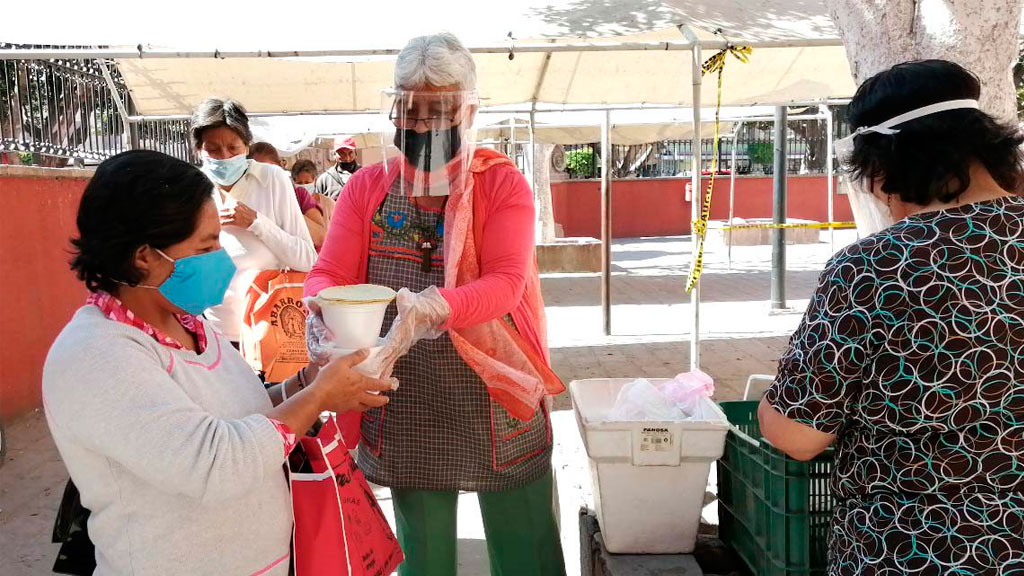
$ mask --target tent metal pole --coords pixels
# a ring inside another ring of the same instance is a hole
[[[753,116],[751,117],[741,117],[734,119],[723,119],[723,121],[730,122],[728,121],[737,122],[775,122],[775,116]],[[807,115],[808,114],[800,115],[792,115],[788,116],[788,120],[822,120],[823,118],[822,114],[818,113],[819,114]]]
[[[788,131],[787,114],[788,110],[784,105],[776,108],[776,115],[774,129],[774,174],[773,197],[773,224],[782,224],[786,223],[786,194],[788,159],[788,144],[787,137]],[[772,230],[771,310],[782,310],[786,309],[785,286],[786,262],[785,229],[777,228]]]
[[[697,264],[698,239],[692,225],[700,219],[702,198],[701,181],[702,153],[701,122],[702,65],[703,61],[701,43],[694,32],[689,26],[683,25],[679,29],[693,47],[691,53],[692,97],[693,101],[692,174],[691,223],[692,266]],[[691,327],[690,365],[692,371],[700,368],[700,300],[701,286],[698,280],[690,295]]]
[[[399,48],[340,49],[318,50],[197,50],[193,51],[183,50],[150,48],[140,45],[129,48],[79,48],[17,49],[0,50],[0,60],[98,59],[177,59],[200,58],[216,59],[259,58],[287,58],[361,57],[374,56],[395,57],[401,52]],[[691,51],[695,49],[722,50],[730,44],[726,41],[717,39],[701,40],[694,35],[686,41],[633,42],[599,41],[591,42],[503,44],[497,45],[469,47],[469,51],[474,54],[502,54],[592,52],[679,51]],[[784,48],[843,47],[841,38],[811,39],[770,40],[743,42],[753,48]]]
[[[690,113],[692,108],[679,106],[663,107],[658,107],[647,105],[608,105],[601,106],[574,108],[569,107],[563,108],[542,108],[535,111],[540,114],[554,114],[578,112],[602,112],[606,110],[621,111],[676,111]],[[756,121],[762,121],[769,122],[774,121],[774,116],[741,116],[732,117],[722,117],[721,122]],[[481,108],[481,113],[505,113],[509,114],[518,113],[528,113],[529,109],[514,109],[506,110],[499,108]],[[789,116],[791,120],[805,120],[822,119],[822,114],[802,114]],[[763,106],[758,104],[741,107],[750,107]],[[781,105],[792,106],[790,103]]]
[[[833,140],[834,120],[830,109],[827,104],[823,104],[820,109],[825,113],[826,131],[826,174],[827,176],[828,212],[830,243],[830,248],[831,254],[835,254],[835,228],[830,225],[834,222],[834,179]]]
[[[604,334],[609,337],[612,332],[611,305],[612,227],[611,180],[611,159],[612,155],[611,132],[611,110],[605,112],[602,127],[601,150],[601,204],[602,258],[602,275],[601,292]]]
[[[546,54],[536,81],[533,94],[531,101],[531,109],[536,110],[536,104],[539,100],[542,88],[545,81],[552,57],[552,52],[547,52]]]
[[[731,228],[734,218],[734,207],[736,176],[736,166],[737,154],[736,145],[739,132],[744,124],[741,120],[734,129],[731,141],[730,187],[729,208],[729,219],[727,224],[730,228],[727,232],[727,249],[728,269],[732,271],[732,261],[733,231]]]
[[[516,148],[516,123],[513,121],[510,125],[510,147],[509,149],[511,153],[510,155],[513,161],[513,164],[518,166],[516,162],[517,151]]]
[[[661,107],[646,105],[611,105],[591,107],[556,109],[518,108],[512,109],[490,108],[483,107],[479,110],[478,114],[528,114],[532,112],[539,114],[556,114],[568,112],[603,112],[608,110],[619,111],[639,111],[646,110],[690,112],[692,108],[675,106],[669,107]],[[381,110],[364,110],[360,111],[346,110],[317,110],[302,112],[251,112],[247,114],[249,118],[272,117],[317,116],[330,115],[342,116],[359,115],[373,115],[380,114]],[[174,114],[172,115],[134,115],[128,116],[128,121],[135,123],[147,121],[189,120],[192,114]],[[725,122],[750,121],[773,121],[775,117],[757,117],[724,118]],[[794,120],[807,119],[820,119],[821,115],[799,115],[790,117]],[[574,126],[561,124],[558,126]],[[588,126],[581,124],[577,126]]]
[[[122,120],[125,140],[128,147],[132,147],[131,126],[130,117],[126,107],[119,96],[119,92],[110,72],[106,61],[98,60],[97,63],[100,69],[115,105]]]

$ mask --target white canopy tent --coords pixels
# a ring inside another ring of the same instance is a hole
[[[366,113],[381,108],[380,90],[391,85],[394,56],[411,36],[447,29],[456,33],[475,55],[481,96],[486,108],[520,104],[535,128],[538,108],[574,105],[625,108],[661,105],[690,108],[690,137],[701,139],[701,106],[714,106],[717,94],[715,82],[702,83],[699,70],[704,58],[734,42],[754,47],[749,64],[728,58],[722,94],[723,105],[742,106],[818,102],[850,96],[854,89],[846,56],[821,0],[718,0],[712,1],[652,0],[594,3],[583,0],[521,0],[513,3],[490,0],[436,0],[430,3],[406,1],[341,4],[324,0],[309,0],[290,13],[269,14],[264,8],[182,0],[172,5],[115,0],[98,11],[97,6],[60,0],[47,9],[62,16],[37,27],[23,24],[38,21],[38,6],[19,2],[6,8],[0,35],[6,42],[110,47],[101,49],[0,50],[0,59],[51,58],[94,58],[114,61],[130,90],[135,112],[128,120],[188,114],[197,103],[211,95],[236,98],[253,113],[284,114]],[[606,166],[602,185],[605,256],[603,291],[606,328],[610,332],[610,185]],[[699,367],[699,286],[691,297],[694,305],[691,363]],[[612,143],[613,112],[603,111],[601,139],[606,145]],[[700,169],[693,169],[694,188],[700,190]],[[694,220],[699,216],[699,202],[694,202]],[[698,146],[694,166],[701,166]]]
[[[5,10],[5,41],[111,46],[107,51],[88,51],[89,55],[114,59],[130,90],[138,116],[187,115],[199,101],[213,94],[241,100],[251,112],[376,111],[381,105],[381,90],[391,85],[394,55],[415,35],[452,28],[476,54],[480,93],[486,107],[514,104],[663,104],[688,107],[692,105],[690,52],[693,42],[685,38],[678,26],[690,24],[706,50],[718,49],[733,37],[730,29],[717,38],[697,16],[718,2],[691,3],[682,15],[660,0],[596,3],[579,0],[464,1],[353,3],[343,5],[323,0],[305,1],[292,17],[273,18],[255,9],[240,10],[221,4],[184,0],[168,6],[111,1],[103,11],[72,2],[60,10],[63,16],[38,29],[8,25],[33,21],[34,7],[17,4]],[[758,72],[756,83],[746,74],[726,74],[724,92],[726,105],[773,104],[850,96],[853,86],[843,48],[833,33],[752,35],[758,28],[750,23],[736,33],[757,48],[747,69]],[[789,2],[732,2],[732,16],[763,12],[762,4],[792,5],[798,9],[822,3],[796,0]],[[701,93],[705,101],[714,101],[715,87],[711,84]]]

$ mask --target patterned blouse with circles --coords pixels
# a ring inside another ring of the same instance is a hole
[[[1009,197],[913,216],[840,252],[827,264],[804,317],[779,365],[778,377],[766,395],[769,404],[791,419],[836,436],[835,467],[831,483],[836,499],[829,546],[829,575],[1007,574],[1024,572],[1024,198]]]

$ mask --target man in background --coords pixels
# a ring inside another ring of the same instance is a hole
[[[334,140],[334,144],[336,164],[320,175],[315,184],[316,192],[324,195],[336,201],[350,177],[359,167],[356,161],[356,144],[354,139],[350,137],[339,137]]]

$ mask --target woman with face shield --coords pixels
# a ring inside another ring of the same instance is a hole
[[[546,398],[565,389],[548,364],[544,315],[535,257],[533,194],[512,161],[499,153],[474,147],[472,126],[478,105],[473,57],[452,34],[441,34],[413,39],[397,58],[389,118],[400,155],[356,172],[339,198],[324,249],[306,284],[307,297],[333,286],[367,283],[389,286],[400,293],[385,321],[386,342],[376,361],[384,374],[394,374],[403,385],[389,396],[388,409],[368,412],[362,420],[359,462],[370,481],[392,488],[400,542],[407,558],[400,574],[440,576],[456,574],[456,509],[459,491],[478,492],[493,575],[563,575],[564,567],[553,506],[552,443]],[[330,336],[316,312],[310,318],[307,337],[313,362],[326,361]]]
[[[838,150],[851,177],[861,185],[858,201],[872,200],[879,231],[842,250],[827,264],[805,315],[779,365],[778,376],[758,408],[762,433],[770,442],[796,459],[809,460],[836,443],[832,487],[836,500],[828,547],[830,575],[907,574],[911,573],[1010,574],[1024,570],[1024,474],[1024,287],[1024,198],[1011,194],[1021,182],[1020,134],[1016,126],[1002,124],[977,108],[981,85],[975,76],[953,62],[933,60],[900,64],[865,81],[848,107],[853,134]]]

